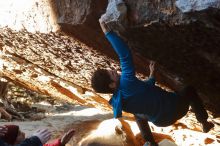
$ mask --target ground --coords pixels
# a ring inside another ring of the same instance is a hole
[[[57,138],[70,128],[74,128],[76,130],[76,134],[69,143],[69,145],[75,145],[89,134],[93,130],[97,128],[104,121],[111,121],[112,116],[111,112],[106,112],[93,108],[89,108],[85,106],[81,106],[67,103],[67,102],[43,95],[18,86],[17,86],[10,82],[9,87],[7,98],[9,102],[21,116],[14,116],[14,117],[10,124],[16,124],[20,126],[23,131],[25,131],[26,135],[31,135],[36,129],[45,127],[50,129],[55,132],[53,132],[53,138]],[[160,128],[155,126],[151,123],[149,124],[154,132],[154,136],[157,141],[160,141],[165,138],[174,141],[178,145],[196,145],[218,145],[220,142],[220,118],[213,118],[212,113],[209,112],[209,120],[215,123],[215,128],[206,134],[201,132],[200,126],[197,122],[193,113],[190,111],[187,115],[175,124],[171,126],[167,127]],[[140,135],[135,122],[129,120],[125,120],[128,124],[126,128],[126,124],[122,123],[125,129],[129,127],[133,133],[133,135],[137,140],[137,142],[139,138],[139,146],[142,141],[140,141]],[[8,121],[1,119],[0,125],[9,124]],[[128,137],[132,136],[128,133],[127,133]],[[106,130],[110,132],[110,129]]]

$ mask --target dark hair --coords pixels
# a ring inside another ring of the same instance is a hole
[[[98,69],[93,73],[91,81],[92,88],[97,92],[102,93],[112,93],[112,89],[109,86],[109,85],[112,81],[109,75],[107,70],[103,69]]]

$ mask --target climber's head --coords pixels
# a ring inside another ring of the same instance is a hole
[[[96,92],[103,93],[113,93],[117,87],[117,86],[119,82],[119,75],[116,70],[99,69],[98,69],[93,73],[91,81],[92,87]]]

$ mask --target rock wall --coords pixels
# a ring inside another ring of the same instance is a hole
[[[219,0],[177,0],[176,2],[176,6],[183,12],[199,11],[204,10],[208,8],[219,8],[220,6]]]
[[[61,33],[51,33],[47,34],[41,33],[31,33],[23,30],[18,32],[7,28],[0,28],[0,76],[9,79],[18,84],[32,90],[43,93],[50,96],[65,100],[65,101],[77,103],[77,104],[100,108],[104,110],[109,110],[111,109],[106,100],[95,94],[90,89],[88,83],[90,80],[91,72],[95,69],[93,66],[101,67],[107,66],[107,58],[97,52],[93,51],[86,46],[75,40]],[[113,62],[112,66],[117,66]]]
[[[53,10],[52,4],[53,0],[18,0],[20,1],[14,0],[6,0],[8,1],[1,0],[0,3],[0,16],[1,14],[0,23],[0,27],[2,27],[6,26],[15,30],[26,29],[31,32],[35,32],[38,31],[46,33],[47,32],[53,31],[57,31],[59,28],[54,11]]]

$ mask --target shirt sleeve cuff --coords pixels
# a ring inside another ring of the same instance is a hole
[[[112,30],[105,33],[105,35],[106,37],[112,33],[114,32]]]

